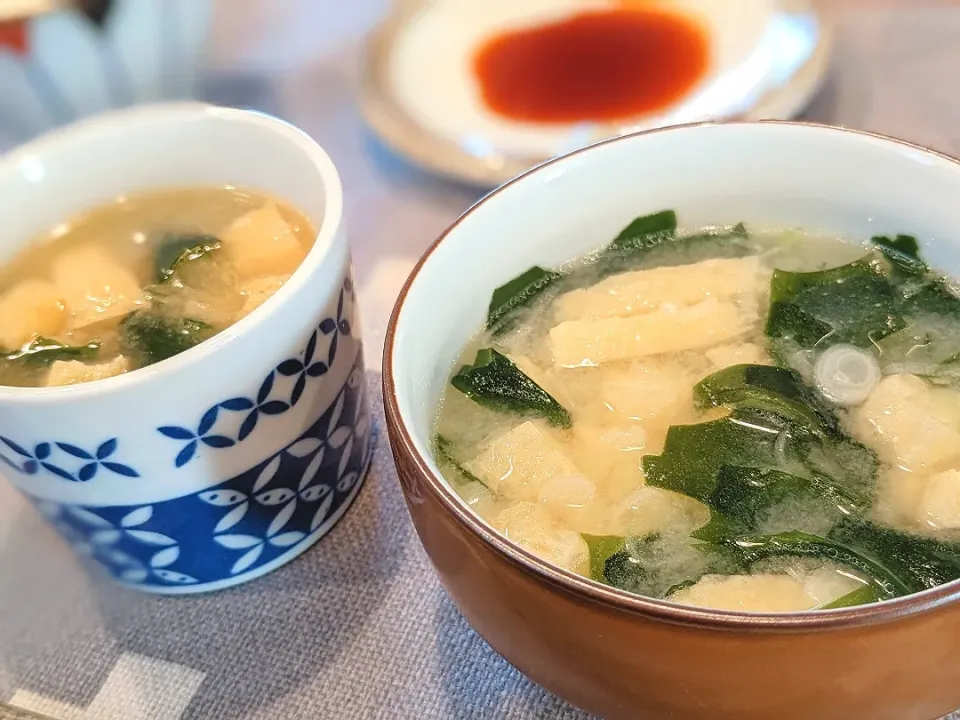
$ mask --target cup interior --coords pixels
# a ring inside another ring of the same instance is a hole
[[[877,234],[915,234],[932,265],[952,276],[960,266],[960,235],[957,230],[955,203],[960,193],[960,161],[900,141],[861,132],[799,123],[733,123],[676,127],[610,140],[542,165],[493,192],[462,216],[438,241],[414,272],[395,312],[394,342],[388,349],[398,412],[417,452],[428,463],[437,482],[446,485],[432,458],[431,437],[439,399],[459,353],[484,322],[492,290],[533,265],[556,266],[609,243],[634,217],[672,207],[684,231],[745,222],[751,230],[798,229],[861,241]]]
[[[6,219],[5,231],[0,239],[0,263],[35,237],[75,214],[121,195],[156,189],[219,185],[246,186],[276,194],[300,209],[319,227],[328,213],[332,190],[339,190],[334,169],[320,149],[300,131],[276,119],[258,113],[214,107],[194,102],[143,106],[103,114],[53,132],[6,155],[0,162],[0,212]],[[318,153],[326,162],[318,166]]]

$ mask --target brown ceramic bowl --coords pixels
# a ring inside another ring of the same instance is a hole
[[[704,610],[630,595],[547,564],[499,535],[465,505],[438,472],[430,446],[438,399],[461,348],[482,325],[492,289],[534,264],[554,265],[608,242],[633,216],[672,207],[689,228],[746,221],[753,227],[796,227],[857,237],[905,231],[921,237],[925,254],[940,268],[960,267],[960,238],[954,206],[960,194],[960,162],[896,140],[847,130],[792,123],[747,123],[677,127],[614,139],[544,164],[494,191],[461,217],[428,251],[404,286],[389,326],[384,361],[384,393],[389,434],[409,510],[423,544],[451,598],[478,633],[523,673],[572,703],[607,718],[781,720],[933,720],[960,706],[960,582],[904,598],[859,608],[788,614],[752,614]]]

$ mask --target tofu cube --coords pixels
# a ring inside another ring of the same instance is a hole
[[[542,482],[554,477],[581,475],[579,470],[558,445],[538,423],[528,421],[491,441],[479,454],[463,465],[468,471],[483,481],[496,494],[515,500],[537,501]]]
[[[88,246],[63,253],[54,260],[52,268],[53,283],[64,300],[69,316],[69,329],[80,329],[96,323],[117,318],[127,314],[143,303],[142,290],[134,274],[112,259],[105,249],[97,246]]]
[[[852,412],[855,431],[865,442],[875,447],[886,461],[917,473],[928,473],[945,468],[960,460],[960,430],[955,413],[942,400],[942,391],[933,391],[921,378],[906,374],[896,374],[884,378],[865,403]],[[955,394],[960,402],[960,393],[948,391]]]
[[[307,253],[297,238],[294,230],[282,216],[276,204],[271,202],[261,208],[247,213],[232,222],[220,234],[221,246],[234,266],[239,282],[255,277],[290,275],[299,265]]]
[[[51,283],[39,280],[24,280],[0,296],[0,349],[10,351],[17,350],[34,339],[37,335],[54,336],[66,328],[67,316],[63,298],[57,288]]]
[[[960,528],[960,470],[949,470],[932,476],[929,480],[917,506],[917,520],[925,525],[938,529],[952,530]]]
[[[803,583],[788,574],[755,574],[726,576],[707,575],[695,584],[672,595],[669,600],[683,604],[713,609],[758,612],[786,612],[806,610],[816,606],[816,602],[807,592]]]
[[[616,317],[600,320],[579,320],[563,322],[551,329],[550,334],[555,365],[566,367],[588,366],[608,362],[711,347],[733,340],[749,330],[751,322],[735,303],[711,298],[687,308],[665,307],[650,313],[627,318]]]
[[[129,371],[129,360],[123,356],[118,356],[107,362],[96,364],[87,364],[77,361],[56,361],[51,365],[46,382],[47,386],[64,386],[90,382],[116,376]]]
[[[547,513],[532,502],[519,502],[501,511],[491,524],[509,539],[540,558],[572,572],[586,573],[589,568],[589,548],[581,536],[576,532],[562,528],[551,519]]]
[[[241,286],[241,295],[244,299],[244,303],[237,315],[237,320],[249,314],[255,310],[280,289],[289,278],[289,275],[279,275],[254,278],[249,280]]]
[[[735,259],[714,259],[688,265],[663,267],[623,273],[608,278],[588,288],[574,290],[557,298],[554,305],[557,320],[594,320],[643,314],[664,306],[686,307],[710,298],[727,299],[743,295],[752,298],[759,292],[760,271],[759,256]]]

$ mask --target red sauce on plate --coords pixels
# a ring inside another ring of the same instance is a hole
[[[0,23],[0,52],[4,49],[8,49],[19,55],[26,54],[28,48],[27,25],[25,21],[21,20]]]
[[[700,26],[684,16],[651,9],[613,8],[579,14],[556,22],[501,34],[487,41],[474,56],[474,68],[485,104],[495,113],[513,120],[543,123],[563,123],[616,120],[644,115],[667,107],[688,92],[704,74],[709,62],[708,38]]]

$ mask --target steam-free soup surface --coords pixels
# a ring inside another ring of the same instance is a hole
[[[283,285],[308,253],[316,234],[309,220],[295,208],[263,193],[226,186],[166,190],[120,198],[65,221],[31,243],[0,270],[0,384],[18,386],[68,385],[111,377],[167,359],[206,340],[252,312]]]
[[[870,603],[913,593],[960,577],[960,302],[951,284],[925,266],[912,237],[874,238],[871,242],[812,237],[796,232],[750,233],[744,226],[681,237],[672,212],[635,220],[609,247],[554,271],[536,267],[493,293],[487,326],[464,351],[440,404],[435,448],[440,468],[472,509],[510,539],[549,562],[633,593],[699,606],[744,611],[799,611]]]

